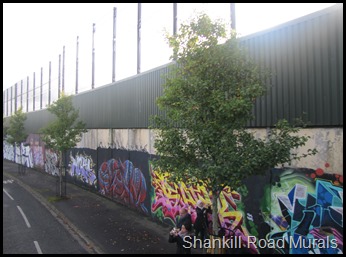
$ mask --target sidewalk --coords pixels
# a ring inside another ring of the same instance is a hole
[[[168,243],[168,237],[169,227],[163,224],[157,223],[150,218],[142,215],[119,204],[94,193],[88,191],[68,182],[66,186],[67,199],[57,200],[56,195],[56,182],[57,178],[42,172],[27,167],[25,175],[19,175],[17,171],[18,164],[3,159],[3,179],[12,179],[17,183],[23,187],[43,204],[71,233],[91,254],[175,254],[176,250],[176,244],[172,243]],[[192,249],[192,254],[202,253],[201,249]]]

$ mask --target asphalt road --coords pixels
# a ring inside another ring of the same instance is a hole
[[[3,254],[86,254],[88,253],[66,230],[52,215],[48,210],[29,193],[14,181],[3,175]]]

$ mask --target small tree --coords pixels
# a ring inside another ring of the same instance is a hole
[[[19,144],[20,154],[20,164],[19,168],[23,168],[20,166],[23,164],[22,155],[22,150],[21,143],[26,140],[27,136],[25,132],[25,128],[24,123],[27,118],[25,113],[23,113],[22,108],[21,106],[17,111],[15,111],[14,115],[10,117],[9,122],[9,127],[5,128],[4,129],[4,133],[6,137],[6,141],[11,144],[15,146],[14,151],[16,151],[16,147],[18,143]]]
[[[160,158],[153,162],[159,172],[169,172],[171,181],[177,182],[182,180],[186,183],[204,185],[208,191],[212,193],[213,229],[215,235],[218,231],[218,211],[217,200],[221,192],[225,187],[229,187],[233,190],[238,188],[243,180],[249,176],[264,174],[269,168],[317,153],[309,148],[307,153],[300,156],[290,151],[305,145],[309,137],[296,135],[300,128],[292,126],[285,120],[279,121],[271,131],[269,137],[265,139],[257,138],[246,129],[247,122],[253,119],[252,111],[256,99],[264,94],[267,90],[265,80],[270,77],[270,73],[251,60],[244,49],[239,46],[237,38],[234,33],[227,39],[225,25],[218,21],[213,22],[206,14],[202,14],[188,24],[182,25],[178,34],[167,37],[170,47],[174,49],[172,59],[176,60],[176,64],[169,73],[165,82],[163,95],[157,99],[157,104],[164,114],[155,116],[152,128],[157,130],[158,135],[155,141],[155,147]],[[226,43],[220,45],[221,39]]]
[[[39,131],[43,134],[42,138],[46,145],[50,148],[56,151],[59,155],[59,159],[58,163],[59,167],[59,186],[60,198],[62,195],[62,177],[63,155],[68,149],[75,147],[77,143],[81,140],[82,134],[86,132],[85,123],[81,121],[77,121],[79,115],[79,111],[74,109],[72,101],[72,96],[68,96],[62,93],[61,97],[57,100],[51,105],[47,109],[48,111],[57,116],[57,119],[49,124],[45,127]]]
[[[8,126],[6,121],[4,117],[3,118],[3,140],[5,140],[8,134]]]

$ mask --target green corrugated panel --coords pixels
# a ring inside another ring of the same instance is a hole
[[[314,126],[338,126],[343,124],[341,112],[343,104],[342,93],[342,68],[343,64],[342,55],[342,8],[337,9],[333,7],[282,25],[268,31],[257,33],[241,39],[242,44],[248,48],[251,56],[269,66],[275,74],[272,79],[273,85],[270,96],[256,102],[254,112],[256,119],[248,124],[253,127],[271,126],[278,119],[284,118],[292,122],[299,117],[304,117]],[[273,66],[270,62],[276,62]]]

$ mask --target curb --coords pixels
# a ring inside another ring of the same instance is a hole
[[[9,177],[18,183],[22,187],[27,191],[47,209],[57,220],[71,235],[75,239],[76,239],[81,246],[90,254],[105,254],[105,252],[103,251],[93,243],[91,241],[88,237],[70,222],[68,218],[51,204],[43,197],[38,193],[33,190],[18,178],[10,174],[3,170],[3,174]]]

